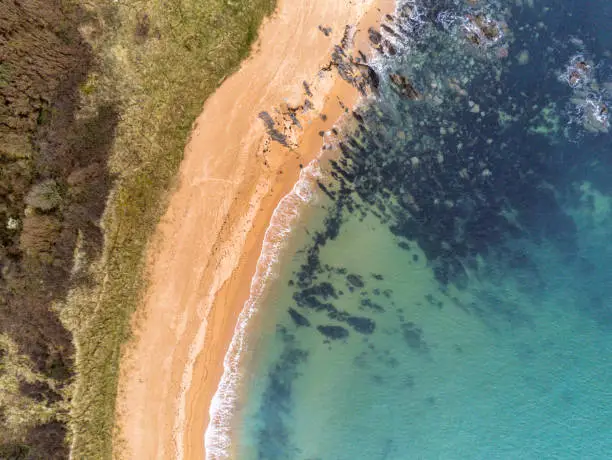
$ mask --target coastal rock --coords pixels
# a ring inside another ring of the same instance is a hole
[[[276,141],[285,146],[288,146],[287,137],[280,131],[276,127],[275,121],[268,112],[263,111],[258,114],[259,118],[263,121],[269,135],[272,140]]]
[[[332,28],[330,27],[326,27],[319,25],[318,28],[327,38],[331,33],[332,31]]]
[[[346,50],[351,49],[354,43],[355,30],[355,27],[350,25],[346,25],[344,30],[343,37],[341,40],[341,47]]]
[[[421,98],[420,93],[416,90],[412,84],[405,76],[398,74],[393,73],[389,75],[389,77],[394,89],[403,97],[413,100],[417,100]]]
[[[389,26],[385,24],[383,24],[382,26],[381,24],[381,28],[390,35],[399,39],[401,37],[394,29]]]
[[[312,92],[309,84],[305,81],[302,82],[305,93],[308,97],[313,97],[313,93]]]
[[[475,45],[480,46],[489,46],[499,41],[503,35],[501,27],[499,23],[482,13],[479,13],[475,15],[468,15],[463,26],[468,40]]]
[[[372,44],[376,47],[380,45],[382,41],[382,35],[375,29],[371,27],[368,30],[369,39]]]
[[[329,66],[322,69],[329,70],[334,66],[337,70],[339,75],[343,79],[359,90],[362,95],[367,96],[368,94],[377,90],[379,85],[379,79],[374,69],[365,63],[366,59],[362,54],[355,58],[345,52],[345,48],[336,45],[332,54],[332,58]]]

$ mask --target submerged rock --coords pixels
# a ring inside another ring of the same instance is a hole
[[[329,339],[333,340],[337,340],[346,338],[349,334],[348,330],[341,326],[333,326],[317,326],[317,330],[322,334]]]
[[[348,274],[346,278],[349,283],[354,286],[360,288],[365,286],[365,284],[362,279],[361,276],[354,274]]]
[[[375,322],[369,318],[352,316],[347,319],[347,323],[356,331],[363,334],[370,334],[374,332],[375,328]]]
[[[404,340],[411,348],[417,351],[424,352],[428,352],[428,347],[423,338],[423,333],[422,329],[412,322],[409,322],[401,325],[401,329]]]
[[[303,315],[298,312],[294,309],[289,307],[288,311],[291,317],[295,324],[299,327],[301,326],[308,327],[311,325],[310,321]]]
[[[368,298],[361,299],[361,303],[360,301],[361,306],[377,312],[384,312],[384,308],[370,299],[369,298]]]

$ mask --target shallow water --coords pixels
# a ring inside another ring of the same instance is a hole
[[[611,99],[605,83],[612,81],[612,3],[608,1],[524,0],[520,2],[474,2],[420,0],[417,4],[399,2],[403,17],[390,25],[402,38],[387,34],[399,53],[381,58],[374,64],[381,78],[380,93],[368,100],[340,135],[343,145],[334,162],[324,164],[316,201],[303,210],[277,266],[278,276],[268,284],[266,294],[249,323],[241,362],[242,378],[231,424],[231,452],[239,459],[374,459],[611,458],[612,446],[612,285],[612,143],[602,104]],[[420,94],[419,101],[400,96],[388,77],[392,72],[407,77]],[[476,38],[475,20],[499,29]],[[577,62],[584,62],[584,72],[572,75]]]

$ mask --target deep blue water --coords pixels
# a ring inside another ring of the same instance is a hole
[[[466,1],[420,0],[400,3],[395,20],[387,23],[396,33],[382,32],[398,52],[376,59],[380,88],[338,134],[336,158],[324,163],[317,203],[304,212],[281,259],[281,275],[273,282],[256,318],[244,363],[242,395],[233,419],[232,450],[241,459],[612,459],[612,189],[612,141],[605,108],[612,102],[612,2],[601,0]],[[392,73],[408,79],[419,96],[415,99],[403,96],[390,80]]]

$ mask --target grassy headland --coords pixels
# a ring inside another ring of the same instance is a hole
[[[105,8],[95,8],[97,21],[108,21],[102,38],[89,37],[96,53],[108,66],[109,72],[100,78],[90,76],[92,91],[116,97],[120,104],[120,120],[117,127],[115,144],[109,163],[111,174],[117,178],[104,218],[105,245],[103,258],[96,271],[96,288],[75,290],[64,317],[75,337],[77,382],[73,399],[71,420],[74,458],[110,458],[120,353],[120,347],[130,335],[129,321],[142,291],[146,244],[165,207],[167,193],[177,172],[191,127],[205,100],[225,76],[232,72],[247,55],[261,21],[273,8],[273,0],[179,0],[164,2],[140,0]]]
[[[36,297],[31,304],[42,305],[51,331],[59,337],[42,358],[20,343],[21,326],[1,331],[18,345],[3,339],[7,350],[0,350],[0,357],[7,362],[0,370],[12,368],[13,398],[26,397],[20,407],[38,415],[34,423],[14,431],[14,436],[3,441],[16,458],[38,458],[46,443],[33,450],[28,445],[40,424],[56,426],[54,441],[64,437],[66,424],[73,458],[111,458],[120,351],[130,333],[130,317],[135,310],[144,286],[143,275],[146,245],[165,208],[192,124],[201,110],[204,101],[248,53],[263,17],[273,10],[274,0],[136,0],[128,2],[105,0],[65,0],[47,3],[36,0],[24,0],[16,6],[14,21],[19,22],[21,3],[29,4],[33,13],[51,3],[62,15],[42,18],[54,35],[76,49],[72,61],[50,76],[51,80],[70,81],[70,85],[45,97],[33,113],[31,130],[6,133],[15,147],[3,154],[30,174],[21,187],[19,206],[6,212],[7,228],[19,254],[20,273],[55,273],[47,284],[52,295]],[[0,68],[0,90],[13,84],[6,59]],[[57,166],[57,155],[50,154],[38,161],[47,148],[65,144],[69,146],[58,151],[63,167]],[[34,53],[41,43],[33,39],[14,58]],[[8,426],[20,417],[9,418],[0,404],[0,422]],[[27,291],[29,276],[6,292]],[[44,389],[44,404],[33,407],[28,401],[38,401]],[[73,347],[62,325],[72,334]],[[33,71],[46,64],[33,62]],[[41,341],[49,340],[50,333],[39,336]],[[54,282],[63,289],[51,289]],[[29,374],[23,366],[35,368]],[[37,261],[33,270],[29,259]],[[14,35],[5,43],[11,46]],[[37,359],[45,362],[36,368]],[[57,458],[64,456],[60,448]]]

